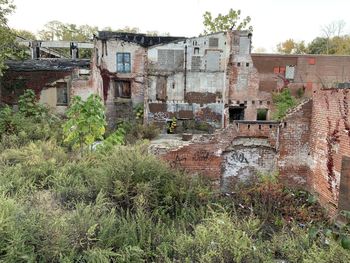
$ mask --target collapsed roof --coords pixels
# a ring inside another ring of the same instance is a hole
[[[94,36],[98,39],[101,40],[105,40],[116,39],[134,43],[138,44],[144,47],[147,47],[160,44],[164,44],[169,43],[175,41],[187,39],[185,37],[181,37],[161,36],[149,36],[145,34],[133,33],[120,32],[104,31],[99,31],[98,36]]]
[[[90,69],[90,59],[81,59],[77,60],[67,59],[43,59],[39,60],[35,59],[19,61],[6,61],[6,65],[10,71],[69,71],[76,68],[86,69]]]

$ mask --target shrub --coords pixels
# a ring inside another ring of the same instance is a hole
[[[19,97],[18,104],[19,112],[23,114],[26,117],[33,117],[38,118],[47,113],[48,111],[43,105],[39,104],[35,94],[33,90],[29,89],[28,89],[24,91],[24,94]]]
[[[23,116],[19,114],[15,114],[9,106],[6,106],[0,110],[0,134],[17,134],[21,128],[21,125],[24,120]]]
[[[84,101],[78,96],[74,97],[70,106],[67,112],[68,119],[64,125],[63,129],[65,137],[65,141],[70,144],[74,147],[80,147],[80,152],[82,152],[84,146],[90,147],[97,139],[101,139],[105,132],[105,128],[106,124],[104,112],[104,107],[101,101],[101,98],[97,95],[90,95],[86,101]]]
[[[275,108],[275,112],[273,114],[273,119],[280,120],[284,118],[288,110],[296,106],[297,102],[296,98],[292,96],[290,91],[288,88],[284,88],[280,93],[273,93],[272,95]]]

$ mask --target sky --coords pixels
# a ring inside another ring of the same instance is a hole
[[[203,12],[210,11],[214,17],[219,13],[226,14],[230,8],[242,10],[242,17],[251,16],[253,29],[253,48],[258,49],[264,48],[267,52],[275,52],[277,44],[289,38],[299,41],[303,40],[309,42],[316,37],[322,35],[321,27],[336,21],[343,20],[347,23],[343,33],[350,33],[350,0],[171,0],[99,0],[95,1],[85,0],[13,0],[17,7],[16,12],[9,17],[9,26],[18,29],[25,29],[35,33],[42,28],[47,21],[57,20],[65,23],[82,24],[89,24],[100,28],[107,27],[118,29],[126,26],[139,28],[141,32],[151,31],[168,32],[172,35],[190,37],[199,35],[203,30]]]

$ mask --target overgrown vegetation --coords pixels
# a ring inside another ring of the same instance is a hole
[[[5,106],[0,112],[1,143],[0,162],[0,262],[273,262],[280,259],[289,262],[350,262],[348,246],[349,231],[347,226],[340,229],[335,228],[328,221],[323,211],[312,196],[306,192],[290,190],[279,183],[277,176],[265,175],[259,176],[249,184],[236,185],[230,194],[223,194],[212,188],[211,182],[197,176],[189,176],[182,172],[172,169],[155,157],[147,153],[147,144],[135,138],[135,144],[131,145],[126,139],[130,128],[127,123],[122,124],[103,141],[101,150],[87,151],[83,156],[62,141],[62,122],[47,111],[36,118],[37,114],[25,114],[26,110],[16,112]],[[44,133],[28,133],[28,127],[47,128]],[[38,106],[36,100],[32,106],[27,94],[21,99],[28,102],[29,112]],[[99,111],[89,111],[90,115],[99,115]]]
[[[68,121],[64,125],[63,129],[65,137],[65,142],[69,143],[73,147],[79,147],[81,152],[83,151],[83,147],[86,146],[90,147],[96,140],[101,139],[105,132],[106,120],[105,122],[104,108],[101,99],[98,95],[90,95],[86,101],[84,101],[78,96],[74,97],[69,108],[67,112]]]
[[[273,119],[278,120],[280,120],[284,118],[288,111],[290,109],[296,106],[297,104],[297,99],[293,96],[292,96],[290,91],[287,87],[280,92],[273,93],[272,96],[275,108],[275,110],[273,113]]]

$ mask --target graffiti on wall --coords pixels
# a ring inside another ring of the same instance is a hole
[[[244,154],[245,153],[234,151],[230,154],[230,157],[228,159],[228,163],[231,164],[240,163],[244,163],[248,164],[249,163],[247,159]]]
[[[200,150],[198,151],[194,154],[193,159],[195,161],[207,161],[212,157],[210,153],[208,151],[204,150]]]
[[[259,172],[265,173],[270,173],[274,171],[276,167],[276,153],[273,148],[263,147],[257,145],[252,147],[238,147],[228,152],[224,153],[223,173],[222,182],[223,188],[228,187],[232,179],[236,180],[247,181]]]

